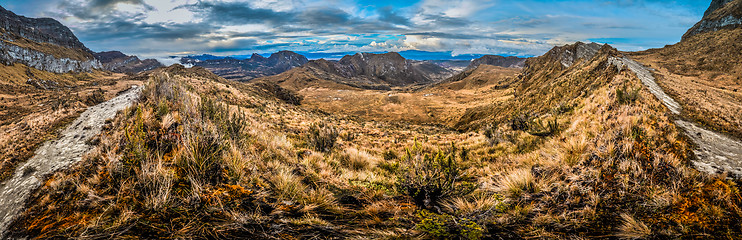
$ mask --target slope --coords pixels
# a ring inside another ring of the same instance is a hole
[[[742,72],[742,28],[730,25],[721,29],[715,29],[684,37],[681,42],[658,49],[651,49],[646,51],[629,54],[632,58],[653,69],[657,82],[665,91],[682,105],[682,116],[700,123],[711,130],[727,133],[738,138],[742,137],[742,102],[742,80],[740,76]],[[709,16],[723,17],[728,16],[737,16],[729,13],[730,9],[738,9],[742,1],[723,1],[726,5],[719,5],[718,1],[713,2],[717,4],[716,11],[713,4],[707,15],[701,22],[708,20]]]
[[[246,237],[262,239],[301,238],[440,238],[498,239],[537,238],[562,239],[613,237],[620,238],[671,238],[710,237],[732,238],[742,232],[739,187],[724,176],[700,173],[689,166],[692,156],[689,142],[675,126],[662,103],[643,87],[637,75],[618,62],[621,54],[608,45],[597,49],[577,44],[558,48],[543,57],[532,59],[520,84],[505,89],[516,89],[522,105],[496,108],[510,111],[551,112],[523,120],[519,115],[506,116],[507,121],[481,120],[489,126],[483,131],[454,132],[441,127],[355,119],[309,110],[258,94],[257,85],[228,81],[199,68],[187,69],[177,66],[151,72],[141,100],[113,120],[92,153],[70,170],[53,175],[33,197],[28,208],[12,226],[12,236],[44,238],[233,238]],[[569,97],[570,106],[551,109],[548,102],[559,103]],[[558,91],[567,97],[542,92]]]

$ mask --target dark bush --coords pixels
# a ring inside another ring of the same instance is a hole
[[[460,163],[467,161],[468,153],[466,150],[457,148],[452,144],[450,149],[445,151],[440,150],[436,151],[425,151],[420,144],[416,142],[411,149],[406,149],[406,153],[402,158],[403,165],[398,177],[397,185],[398,191],[413,198],[415,204],[426,209],[430,209],[438,205],[440,201],[446,198],[465,195],[470,193],[476,188],[476,184],[467,174],[467,168]]]
[[[310,147],[318,151],[325,152],[329,152],[334,146],[338,138],[339,134],[336,128],[327,124],[320,122],[311,125],[307,134],[307,142]]]

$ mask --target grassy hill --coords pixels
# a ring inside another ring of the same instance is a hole
[[[268,239],[299,238],[537,238],[566,239],[599,237],[624,238],[733,237],[740,233],[740,197],[737,184],[720,176],[704,175],[688,166],[690,145],[671,122],[663,105],[644,89],[635,75],[610,63],[609,58],[620,53],[605,45],[596,55],[565,68],[558,58],[545,57],[533,60],[527,76],[511,87],[522,105],[490,105],[509,112],[528,111],[534,115],[492,114],[478,120],[484,131],[451,131],[444,127],[364,120],[307,109],[271,96],[264,86],[227,81],[201,69],[187,69],[177,66],[152,72],[140,101],[111,121],[95,150],[73,169],[53,175],[35,195],[23,216],[12,226],[15,232],[39,237],[128,238],[235,238],[244,237]],[[559,77],[538,79],[538,75]],[[493,80],[491,87],[502,83]]]

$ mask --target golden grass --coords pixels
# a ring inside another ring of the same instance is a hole
[[[733,237],[740,232],[740,187],[720,176],[706,176],[689,167],[689,146],[657,100],[643,88],[636,102],[620,104],[615,89],[641,84],[628,70],[619,72],[595,62],[566,72],[563,78],[531,83],[548,85],[573,81],[592,81],[576,84],[590,90],[570,102],[571,110],[548,113],[558,117],[561,130],[550,136],[538,136],[511,128],[510,123],[482,119],[497,124],[503,140],[491,145],[479,131],[455,132],[442,127],[356,119],[309,110],[258,95],[253,85],[228,82],[200,70],[173,67],[153,73],[140,103],[118,115],[96,150],[74,169],[53,175],[29,203],[30,207],[12,229],[42,238],[91,236],[145,238],[234,238],[245,235],[260,238],[418,238],[428,236],[467,236],[487,238],[529,238],[576,239],[604,236],[646,236],[668,238],[710,233],[720,237]],[[444,158],[453,141],[458,150],[452,156],[458,168],[431,168],[441,170],[466,169],[458,174],[451,174],[454,183],[470,182],[475,191],[445,196],[424,206],[401,187],[400,182],[415,178],[411,166],[442,148]],[[336,145],[326,152],[312,149],[305,136],[313,123],[322,121],[340,129]],[[520,86],[522,96],[530,96],[543,90],[536,86]],[[581,76],[580,71],[592,72],[596,77]],[[552,106],[534,108],[551,111]],[[540,101],[534,98],[525,108]],[[162,191],[171,183],[168,195]],[[517,110],[496,106],[512,113]]]
[[[658,84],[670,95],[683,106],[683,116],[691,118],[715,130],[726,132],[737,137],[742,137],[742,103],[742,66],[740,50],[742,47],[739,43],[742,38],[742,29],[725,29],[696,35],[676,44],[659,49],[652,49],[642,52],[630,53],[633,58],[654,69]]]

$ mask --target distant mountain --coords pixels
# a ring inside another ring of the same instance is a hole
[[[213,72],[218,75],[230,80],[245,81],[250,80],[254,78],[268,76],[278,74],[302,65],[308,62],[307,58],[301,55],[291,51],[281,51],[270,55],[270,57],[266,58],[258,54],[253,54],[249,59],[238,59],[230,57],[219,57],[211,55],[206,55],[192,56],[181,58],[180,62],[183,64],[189,64],[195,66],[201,66]]]
[[[160,67],[165,66],[154,59],[149,59],[141,60],[136,56],[128,56],[118,51],[109,51],[107,52],[99,52],[93,54],[95,58],[99,60],[102,64],[105,70],[121,73],[136,73],[151,70]]]
[[[295,89],[305,87],[307,82],[311,82],[316,80],[333,82],[337,84],[366,89],[389,89],[393,87],[399,87],[420,84],[425,84],[437,82],[452,76],[455,72],[428,61],[418,61],[405,59],[398,53],[393,52],[384,54],[360,53],[352,55],[347,55],[338,61],[330,61],[322,59],[310,61],[302,67],[291,70],[285,73],[263,79],[269,81],[287,83],[283,86]],[[304,82],[298,84],[296,81]]]
[[[507,57],[496,55],[485,55],[481,57],[473,60],[472,60],[466,69],[472,69],[477,67],[483,64],[502,67],[513,68],[522,68],[525,63],[527,58],[523,58],[512,56]]]
[[[695,35],[702,33],[714,31],[721,29],[730,29],[742,26],[742,1],[730,0],[713,0],[709,8],[704,14],[702,20],[697,23],[683,35],[682,39],[687,39]]]
[[[89,49],[82,44],[74,34],[65,26],[52,18],[28,18],[16,15],[12,12],[0,7],[0,62],[6,65],[20,63],[40,70],[58,73],[63,73],[73,71],[88,71],[101,68],[101,64],[96,60]]]

